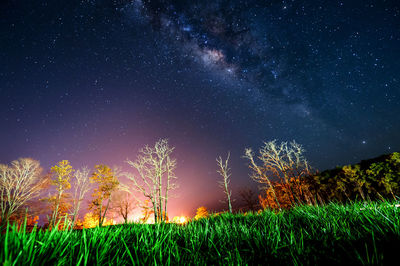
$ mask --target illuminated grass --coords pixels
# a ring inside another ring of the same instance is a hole
[[[144,225],[138,224],[121,225],[77,231],[59,231],[43,232],[35,230],[31,233],[19,232],[14,228],[8,233],[1,236],[1,245],[0,258],[4,265],[42,264],[47,265],[55,264],[62,265],[91,265],[108,264],[115,265],[138,264],[142,265],[155,264],[225,264],[252,264],[256,263],[269,264],[283,263],[287,264],[319,264],[326,263],[387,264],[397,257],[397,248],[400,244],[400,208],[396,208],[394,203],[356,203],[344,206],[335,204],[319,207],[303,206],[277,214],[267,211],[259,215],[253,214],[244,215],[240,214],[232,215],[227,214],[191,222],[185,225],[169,224]]]

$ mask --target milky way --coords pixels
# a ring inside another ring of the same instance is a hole
[[[249,180],[246,162],[242,157],[245,146],[256,150],[266,140],[295,140],[304,145],[310,164],[320,170],[399,150],[400,112],[400,11],[398,1],[183,1],[100,0],[96,1],[3,1],[0,7],[0,163],[6,163],[21,156],[29,156],[40,160],[45,169],[63,159],[68,159],[77,167],[99,163],[124,166],[126,158],[134,159],[138,149],[163,137],[168,137],[176,152],[180,188],[177,198],[171,201],[171,211],[179,208],[188,214],[201,204],[217,205],[221,195],[217,186],[212,186],[217,178],[215,158],[231,151],[232,184],[234,193],[242,186],[257,186]]]
[[[348,124],[357,119],[348,110],[364,109],[366,116],[375,116],[376,105],[365,106],[364,101],[368,101],[370,95],[379,92],[384,86],[388,105],[396,101],[394,87],[398,86],[396,78],[396,70],[390,68],[393,61],[381,53],[385,50],[399,53],[399,49],[395,47],[398,42],[398,8],[387,4],[377,5],[371,2],[363,5],[346,2],[332,2],[308,3],[301,1],[214,1],[210,3],[206,1],[132,1],[120,10],[127,16],[141,16],[144,23],[150,23],[156,31],[160,32],[162,41],[169,45],[173,44],[182,49],[182,56],[205,66],[210,71],[224,79],[234,81],[233,90],[237,90],[239,85],[245,88],[247,96],[263,111],[270,111],[262,106],[277,101],[284,104],[299,116],[317,120],[318,123],[326,123],[341,127],[336,120],[345,120]],[[383,75],[387,78],[365,81],[371,70],[377,76]],[[364,12],[371,14],[378,22],[373,24],[363,16]],[[364,95],[366,89],[369,95]]]

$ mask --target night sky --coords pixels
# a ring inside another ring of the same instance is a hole
[[[7,163],[20,157],[31,157],[39,160],[45,169],[64,159],[70,160],[75,168],[103,163],[121,166],[128,170],[125,159],[136,159],[138,149],[147,144],[153,145],[159,138],[168,138],[171,145],[176,147],[174,154],[178,161],[177,177],[180,188],[174,193],[178,196],[170,201],[170,217],[177,215],[193,215],[197,207],[204,205],[212,209],[222,206],[217,202],[225,196],[217,184],[218,176],[215,157],[231,152],[232,186],[234,194],[242,187],[258,188],[250,178],[246,160],[242,158],[246,146],[256,150],[267,140],[289,141],[293,139],[304,146],[310,164],[321,170],[400,150],[400,1],[329,1],[267,1],[199,1],[102,0],[96,1],[42,1],[3,1],[0,6],[0,163]]]

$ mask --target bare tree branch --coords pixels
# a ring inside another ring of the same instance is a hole
[[[280,180],[282,184],[290,193],[289,198],[293,204],[295,200],[300,201],[299,197],[303,197],[304,195],[301,184],[301,178],[309,173],[309,166],[303,155],[304,151],[303,147],[294,141],[290,142],[282,142],[278,145],[275,139],[274,141],[264,142],[264,146],[260,147],[258,158],[262,165],[257,165],[254,159],[254,154],[250,149],[246,149],[244,157],[250,160],[250,167],[253,171],[251,178],[260,183],[267,183],[280,209],[280,206],[275,191],[269,178],[274,178]]]
[[[169,157],[175,148],[168,145],[168,139],[161,139],[155,143],[154,147],[150,147],[147,145],[139,151],[136,161],[126,160],[127,163],[137,171],[138,175],[126,174],[127,178],[132,181],[133,185],[132,189],[140,193],[151,202],[153,209],[155,222],[161,222],[165,220],[167,216],[167,206],[169,195],[169,191],[176,188],[177,186],[173,181],[177,178],[174,172],[177,164],[175,159]]]
[[[230,152],[229,151],[226,159],[223,163],[223,161],[220,155],[218,159],[216,159],[219,170],[216,171],[221,175],[223,180],[218,182],[220,186],[223,190],[228,204],[230,214],[231,212],[232,214],[231,195],[231,191],[229,190],[230,176],[231,176],[230,169],[228,166],[228,164],[230,156]]]
[[[39,161],[29,158],[20,158],[20,159],[13,161],[10,166],[6,165],[0,165],[0,196],[1,201],[0,205],[1,213],[1,221],[2,225],[6,224],[10,217],[14,213],[29,200],[35,198],[39,195],[40,191],[48,180],[41,175],[42,170]]]

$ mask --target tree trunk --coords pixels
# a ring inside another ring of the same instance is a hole
[[[104,222],[105,216],[109,206],[111,195],[110,195],[109,199],[108,199],[106,207],[104,211],[104,213],[102,217],[101,224],[100,226],[102,226],[103,222]]]
[[[360,194],[361,198],[362,196],[363,201],[365,201],[365,196],[363,192],[362,188],[359,184],[358,186],[358,190]]]
[[[324,201],[318,192],[317,193],[317,197],[321,204],[324,205]]]
[[[2,233],[3,229],[6,228],[7,224],[9,220],[10,215],[9,212],[6,212],[5,215],[2,217],[0,225],[0,233]],[[4,217],[4,220],[3,218]]]
[[[170,183],[170,171],[169,166],[170,160],[168,155],[167,160],[167,183],[165,191],[164,206],[164,212],[167,217],[167,209],[168,195],[168,191]]]
[[[99,209],[99,225],[101,228],[102,224],[101,218],[102,216],[102,209],[103,195],[101,197]]]
[[[79,200],[76,206],[74,211],[73,218],[71,226],[72,230],[76,222],[80,206],[80,202]]]
[[[156,224],[158,216],[157,213],[157,209],[156,202],[153,198],[153,200],[151,200],[153,207],[154,217],[154,221]]]
[[[270,187],[274,196],[276,202],[280,211],[282,210],[277,197],[274,189],[270,181],[269,180],[268,178],[267,181],[268,179],[268,184]]]
[[[396,198],[391,187],[390,188],[390,192],[394,200],[396,200]]]
[[[54,228],[56,224],[56,220],[58,215],[58,211],[61,199],[62,193],[64,191],[60,190],[58,196],[58,198],[56,202],[56,206],[53,214],[52,221],[52,228]]]
[[[232,208],[231,203],[229,189],[228,191],[227,179],[224,178],[225,192],[227,196],[228,202],[229,212],[232,213]]]
[[[159,210],[159,222],[162,222],[164,219],[163,215],[162,200],[162,160],[160,163],[160,170],[158,183],[158,190]]]
[[[164,202],[164,209],[165,219],[167,215],[167,203],[168,199],[167,194],[168,196],[168,190],[166,190],[166,194]]]
[[[164,220],[162,210],[162,192],[161,183],[158,190],[158,198],[159,202],[158,209],[159,222],[162,222]]]
[[[127,206],[128,202],[125,206],[125,215],[123,215],[124,221],[126,225],[128,222],[128,204]]]

